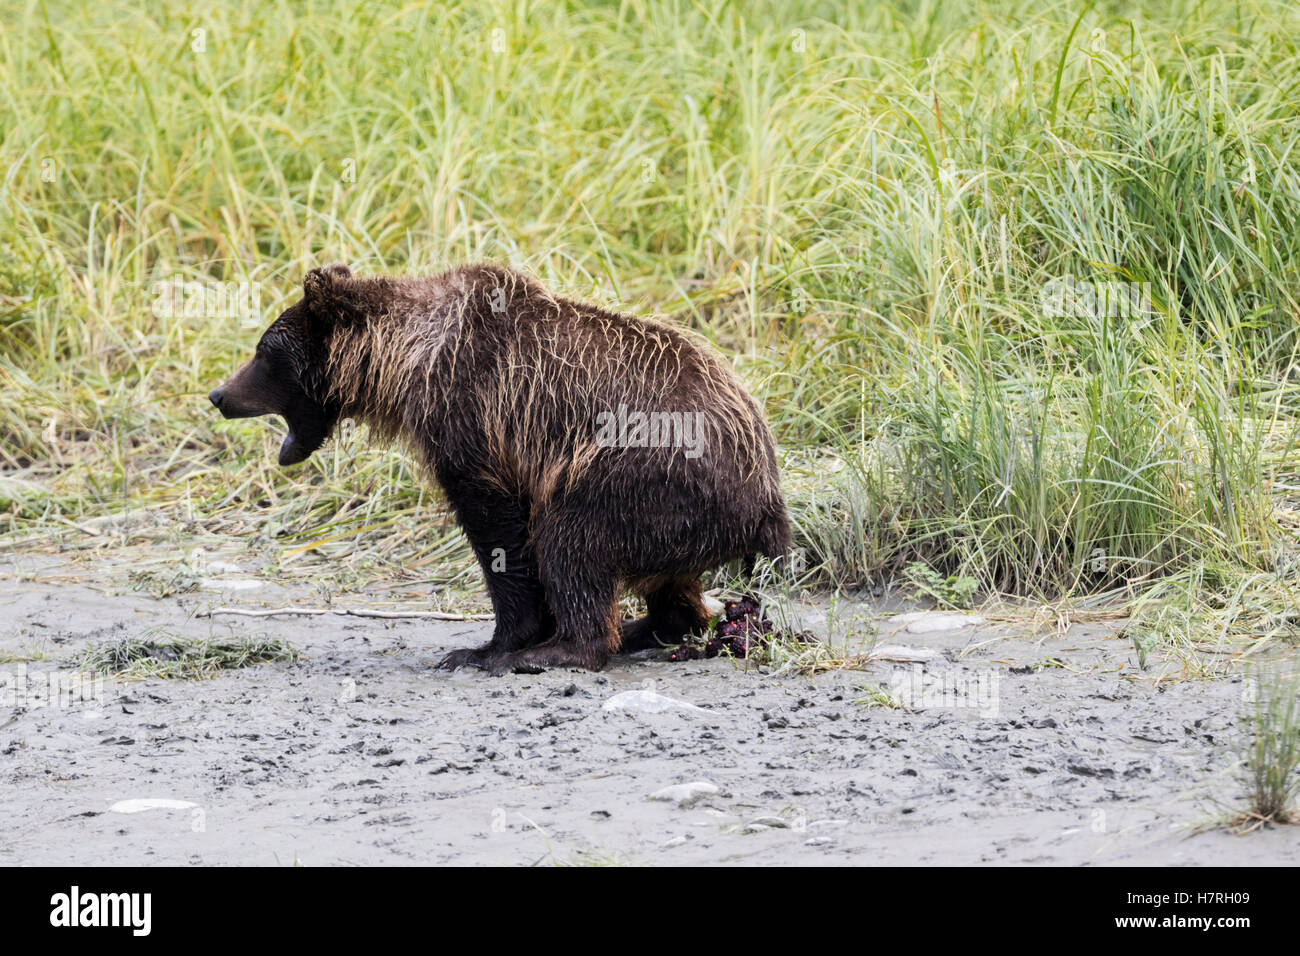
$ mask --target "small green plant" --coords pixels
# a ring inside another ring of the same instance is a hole
[[[147,592],[156,599],[162,599],[177,594],[193,592],[198,586],[198,580],[184,568],[169,574],[163,572],[144,570],[132,570],[129,574],[129,580],[132,590]]]
[[[863,684],[857,688],[862,696],[854,699],[853,703],[857,706],[868,708],[874,708],[879,707],[892,710],[903,710],[907,709],[899,697],[881,685]]]
[[[0,649],[0,664],[23,663],[49,660],[51,656],[47,646],[42,642],[29,642],[12,650]]]
[[[1295,823],[1300,817],[1295,801],[1300,785],[1300,701],[1300,676],[1283,673],[1278,666],[1266,669],[1260,669],[1247,677],[1247,700],[1250,705],[1245,717],[1249,732],[1242,751],[1242,778],[1248,809],[1234,820],[1235,828],[1244,833],[1269,824]]]
[[[299,651],[278,638],[234,638],[191,640],[154,630],[140,639],[125,639],[93,645],[78,658],[78,665],[88,670],[128,679],[209,679],[222,670],[243,668],[257,664],[274,662],[291,663],[299,659]]]
[[[945,578],[924,562],[913,562],[904,568],[904,574],[913,587],[917,595],[931,598],[941,605],[956,609],[970,608],[978,583],[974,578],[966,576],[950,576]]]
[[[1139,669],[1146,670],[1148,656],[1157,644],[1158,639],[1154,633],[1133,631],[1129,634],[1137,657]]]

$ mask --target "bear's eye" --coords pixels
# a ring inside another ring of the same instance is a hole
[[[280,342],[280,337],[269,332],[262,337],[255,349],[255,358],[268,362],[273,362],[279,350]]]

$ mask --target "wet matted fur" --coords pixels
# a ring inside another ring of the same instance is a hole
[[[426,278],[356,277],[337,264],[307,273],[302,297],[264,332],[253,358],[210,397],[227,418],[279,413],[289,429],[279,455],[282,465],[302,461],[320,446],[343,416],[367,423],[376,437],[404,440],[441,485],[482,566],[496,616],[494,636],[486,647],[449,654],[443,666],[474,665],[496,672],[570,665],[599,669],[615,651],[674,642],[705,623],[699,574],[732,559],[782,555],[789,547],[789,527],[771,434],[759,408],[729,367],[709,350],[670,326],[558,297],[519,272],[491,265],[468,266]],[[620,586],[647,599],[647,617],[620,624],[616,608]]]

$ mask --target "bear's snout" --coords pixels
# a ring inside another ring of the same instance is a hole
[[[262,363],[255,359],[242,367],[226,381],[210,392],[208,397],[213,406],[219,410],[225,419],[253,417],[280,412],[281,403],[278,399]]]
[[[226,384],[211,391],[208,397],[213,406],[220,411],[223,417],[227,419],[242,417],[246,417],[239,407],[236,394],[236,399],[232,399],[227,393]]]

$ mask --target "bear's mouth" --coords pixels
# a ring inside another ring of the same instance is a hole
[[[296,424],[286,417],[288,432],[283,441],[278,454],[278,462],[280,466],[290,466],[304,461],[324,443],[326,432],[314,423],[304,423]]]
[[[307,458],[311,453],[291,428],[284,439],[278,454],[278,462],[280,466],[288,466],[299,463]]]

